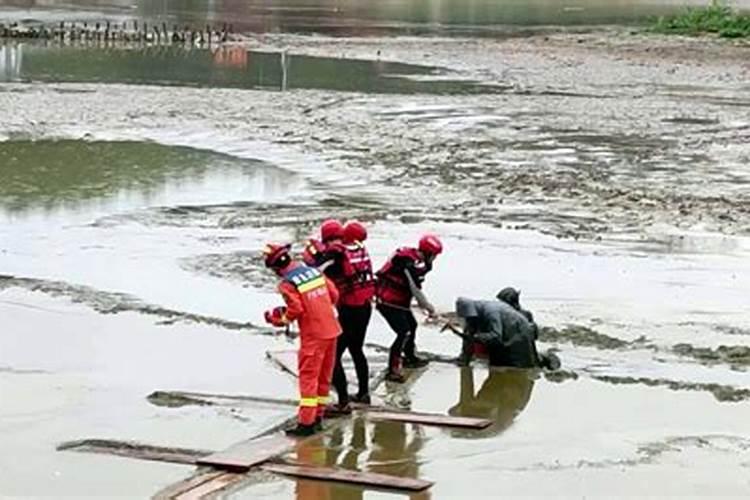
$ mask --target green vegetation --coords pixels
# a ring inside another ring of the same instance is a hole
[[[655,32],[668,34],[699,35],[710,33],[726,38],[739,38],[750,37],[750,15],[740,13],[720,0],[712,0],[710,5],[705,7],[687,8],[682,13],[672,16],[661,17],[657,19],[651,29]]]

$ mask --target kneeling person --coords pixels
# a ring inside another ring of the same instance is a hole
[[[540,356],[537,351],[535,342],[538,335],[538,327],[533,321],[531,313],[521,308],[518,299],[518,292],[512,289],[504,289],[498,296],[497,301],[475,300],[461,297],[456,300],[456,314],[464,319],[463,346],[460,360],[462,364],[468,364],[473,357],[476,344],[487,352],[490,365],[524,368],[545,367],[553,369],[559,367],[559,361],[554,355]]]

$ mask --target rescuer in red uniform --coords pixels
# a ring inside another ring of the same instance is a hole
[[[273,270],[282,279],[278,289],[286,303],[286,307],[278,307],[265,313],[265,320],[275,326],[285,326],[297,320],[300,332],[300,348],[298,354],[298,363],[300,398],[297,426],[286,431],[289,436],[308,436],[315,433],[322,418],[327,404],[336,353],[336,339],[341,332],[335,309],[339,294],[334,284],[314,268],[292,261],[289,251],[290,245],[268,244],[264,251],[265,265]]]
[[[415,337],[417,326],[417,322],[411,309],[412,298],[416,298],[418,305],[431,315],[435,315],[435,309],[420,289],[427,273],[431,272],[433,262],[436,256],[442,253],[443,245],[437,236],[429,234],[421,238],[417,248],[405,247],[398,249],[377,273],[376,297],[377,307],[397,336],[390,349],[389,360],[389,368],[386,380],[403,383],[404,379],[400,367],[417,368],[427,365],[427,361],[416,357]],[[401,357],[403,352],[403,364]]]
[[[338,221],[328,220],[321,225],[321,242],[310,241],[304,255],[305,262],[323,269],[327,277],[332,279],[340,293],[338,306],[339,320],[343,331],[337,342],[337,354],[333,380],[338,396],[338,405],[330,408],[332,413],[350,413],[349,400],[370,404],[369,387],[369,368],[363,349],[365,337],[372,311],[372,301],[375,291],[375,287],[371,260],[363,242],[367,237],[366,228],[357,221],[350,221],[343,227]],[[343,353],[348,349],[352,357],[358,380],[358,393],[350,398],[348,392],[348,384],[341,360]]]

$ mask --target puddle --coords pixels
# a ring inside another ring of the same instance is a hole
[[[272,90],[317,89],[348,92],[415,94],[456,94],[495,93],[505,91],[504,87],[448,78],[445,71],[432,67],[390,62],[296,55],[286,53],[249,51],[241,47],[223,47],[210,50],[165,46],[143,47],[96,47],[29,44],[3,45],[0,49],[0,81],[26,81],[56,83],[108,83]]]
[[[74,212],[131,210],[140,207],[159,205],[197,204],[231,200],[268,200],[276,198],[302,182],[295,175],[263,162],[243,159],[197,149],[165,146],[153,143],[121,141],[112,142],[76,140],[9,140],[0,143],[0,216],[16,216],[31,212],[48,213],[54,211]]]
[[[741,405],[726,408],[706,395],[653,388],[623,387],[614,392],[608,383],[585,381],[556,384],[534,379],[523,371],[489,372],[485,369],[466,370],[433,366],[410,389],[414,409],[485,416],[496,420],[494,430],[469,436],[447,429],[390,422],[375,422],[360,414],[327,434],[303,443],[289,457],[315,466],[332,465],[346,469],[376,472],[436,481],[429,491],[410,498],[464,498],[469,483],[474,496],[491,497],[499,486],[520,495],[550,495],[575,491],[577,496],[599,492],[612,492],[612,488],[632,494],[678,494],[691,491],[712,491],[720,474],[724,492],[742,491],[744,481],[733,478],[747,461],[750,443],[740,419],[749,409]],[[229,494],[229,498],[355,498],[388,497],[392,494],[335,485],[268,476]],[[674,481],[649,482],[633,481],[634,475],[643,481],[655,477],[680,477],[685,462],[672,460],[674,456],[690,457],[691,463],[701,463],[712,470],[691,477],[689,483]],[[719,421],[708,419],[694,408],[702,408]],[[577,477],[584,468],[588,477],[582,485]],[[637,419],[632,416],[633,404],[639,408]]]

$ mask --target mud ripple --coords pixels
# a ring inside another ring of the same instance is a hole
[[[56,281],[0,275],[0,290],[11,288],[21,288],[29,291],[42,293],[55,297],[66,297],[74,303],[84,304],[100,314],[116,314],[124,312],[133,312],[159,318],[158,324],[167,325],[182,322],[203,324],[215,326],[230,330],[249,330],[254,333],[272,335],[278,334],[275,330],[258,326],[250,322],[237,322],[224,319],[174,310],[146,303],[130,295],[122,293],[101,291],[87,286],[77,285]]]
[[[513,469],[515,471],[524,471],[541,470],[550,471],[573,470],[585,468],[598,469],[604,469],[654,464],[664,455],[670,453],[681,453],[691,448],[711,449],[717,451],[736,453],[746,453],[750,448],[750,439],[732,435],[717,435],[682,436],[670,437],[663,440],[645,443],[639,446],[634,457],[630,458],[595,460],[580,460],[570,463],[538,463],[528,467]]]
[[[240,251],[229,253],[207,254],[181,259],[181,267],[189,271],[208,275],[212,277],[241,283],[245,287],[252,286],[260,289],[273,290],[277,281],[264,266],[260,257],[260,251]]]
[[[600,333],[588,327],[577,325],[568,325],[561,329],[557,329],[550,327],[541,327],[539,337],[541,341],[553,343],[564,342],[570,343],[577,346],[611,350],[631,348],[645,348],[654,346],[644,336],[632,341],[628,341]]]
[[[586,326],[576,325],[568,325],[562,328],[544,327],[540,329],[539,340],[550,343],[567,343],[581,347],[591,347],[602,350],[648,349],[656,352],[665,351],[683,357],[690,358],[704,365],[723,364],[735,370],[744,370],[750,367],[750,347],[734,345],[735,346],[721,345],[716,348],[702,347],[696,347],[687,343],[676,344],[670,347],[657,346],[645,336],[629,341],[603,334]]]
[[[674,391],[680,391],[684,390],[695,391],[705,391],[709,392],[720,402],[737,402],[750,400],[750,389],[743,388],[739,388],[732,386],[713,383],[703,383],[671,380],[667,379],[657,379],[645,377],[629,377],[605,375],[592,375],[593,379],[612,384],[641,384],[654,387],[658,386],[662,387],[666,387]]]
[[[681,343],[673,346],[672,351],[679,355],[693,358],[705,364],[712,364],[717,363],[728,364],[734,369],[739,370],[743,370],[750,366],[750,347],[746,346],[731,346],[721,345],[717,348],[697,347],[687,343]]]
[[[283,227],[292,228],[300,241],[313,231],[316,225],[330,216],[333,208],[340,217],[370,221],[385,217],[386,211],[377,202],[356,197],[334,197],[317,200],[282,203],[252,202],[239,202],[210,205],[181,205],[166,207],[159,207],[103,217],[93,223],[93,227],[110,227],[132,222],[147,226],[159,226],[184,228],[225,229]]]
[[[719,332],[730,335],[741,335],[750,336],[750,328],[745,328],[728,325],[718,325],[713,328]]]

